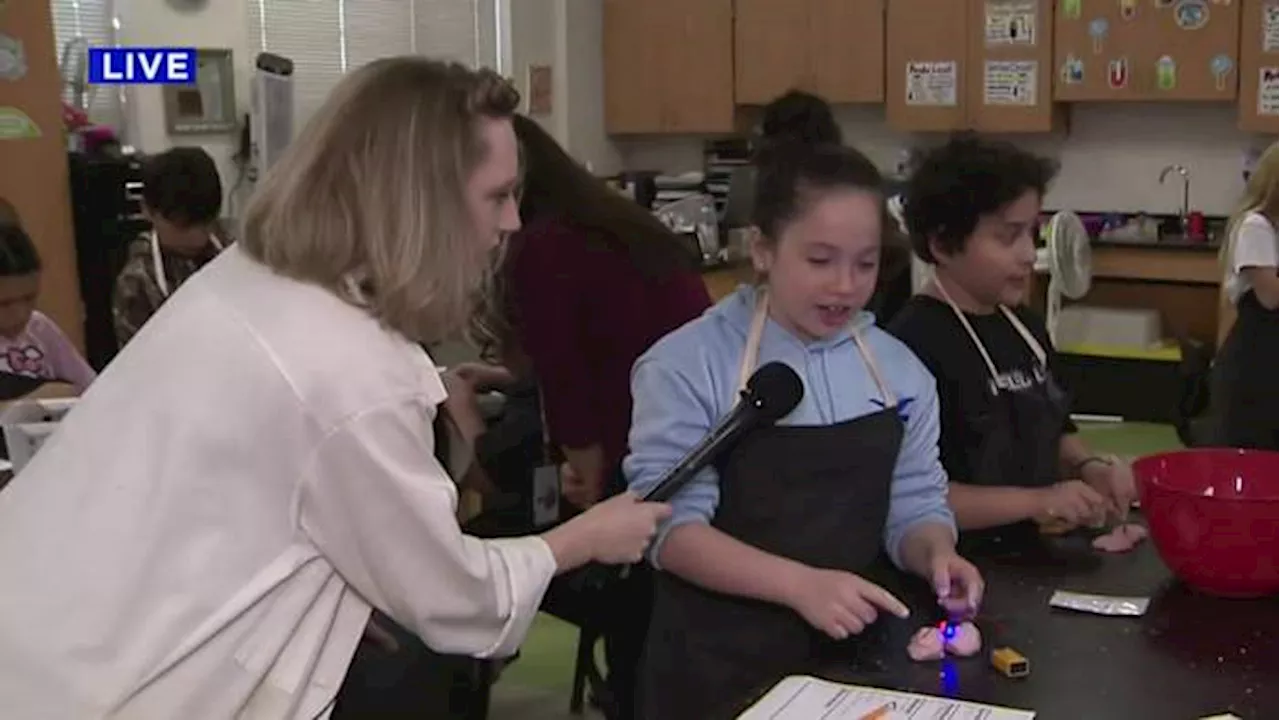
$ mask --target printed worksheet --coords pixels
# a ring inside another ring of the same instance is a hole
[[[1035,712],[991,706],[946,698],[842,684],[807,676],[793,676],[784,679],[745,713],[738,720],[1033,720]]]

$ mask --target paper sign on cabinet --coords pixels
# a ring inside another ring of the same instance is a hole
[[[984,104],[989,105],[1022,106],[1035,106],[1037,85],[1038,61],[986,61],[984,69]]]
[[[987,46],[1017,45],[1026,46],[1034,46],[1036,42],[1035,35],[1037,16],[1037,3],[1033,0],[988,0],[985,6],[985,37]]]
[[[906,90],[905,101],[908,106],[955,106],[957,102],[957,64],[953,61],[933,61],[931,62],[907,62],[906,67]]]
[[[1275,67],[1260,68],[1259,75],[1257,109],[1258,115],[1275,115],[1280,114],[1280,71]]]

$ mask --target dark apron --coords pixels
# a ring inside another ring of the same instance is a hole
[[[1272,450],[1277,450],[1278,414],[1277,346],[1280,341],[1276,311],[1264,309],[1251,289],[1237,301],[1237,319],[1220,349],[1213,368],[1211,402],[1217,409],[1217,444],[1230,447]]]
[[[894,398],[880,378],[873,359],[855,333],[857,344],[887,406],[885,410],[830,426],[774,426],[750,432],[719,465],[720,502],[711,526],[759,549],[812,566],[861,573],[874,565],[881,552],[893,475],[904,431]],[[650,720],[709,720],[731,716],[753,695],[789,674],[810,670],[837,645],[788,607],[708,591],[665,572],[655,573],[655,601],[642,668],[638,717]],[[744,375],[754,368],[760,332],[754,326],[743,361]],[[758,325],[763,326],[762,307],[757,310]]]
[[[989,371],[988,393],[982,403],[963,409],[965,426],[970,434],[981,438],[978,443],[970,443],[964,460],[965,482],[987,486],[1046,487],[1061,480],[1060,443],[1069,415],[1069,400],[1050,372],[1046,351],[1016,315],[1003,305],[998,308],[1023,339],[1036,361],[1034,370],[1043,381],[1025,390],[999,387],[999,372],[984,345],[964,314],[935,282],[939,295],[949,305],[984,361]],[[1022,535],[1035,530],[1033,523],[1027,522],[1004,528],[964,533],[965,544],[1010,534]]]

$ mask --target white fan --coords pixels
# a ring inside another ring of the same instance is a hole
[[[1048,273],[1050,277],[1047,291],[1045,321],[1051,341],[1057,344],[1058,317],[1061,310],[1063,296],[1072,299],[1082,298],[1089,291],[1091,284],[1091,248],[1088,234],[1080,218],[1074,212],[1065,211],[1057,213],[1051,218],[1047,229],[1046,246],[1037,250],[1035,270]]]

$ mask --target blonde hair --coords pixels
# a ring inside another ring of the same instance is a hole
[[[1265,216],[1273,228],[1277,226],[1278,182],[1280,175],[1278,171],[1278,152],[1276,143],[1272,143],[1260,157],[1247,183],[1245,193],[1228,223],[1220,256],[1224,268],[1229,268],[1238,228],[1248,214],[1257,213]]]
[[[506,290],[507,279],[503,274],[503,265],[506,248],[505,242],[492,259],[493,269],[476,293],[473,311],[464,330],[464,337],[478,352],[481,360],[494,364],[504,364],[504,357],[513,350],[516,343],[515,329],[511,323],[509,301]]]
[[[400,57],[377,60],[347,75],[268,174],[247,209],[240,245],[252,256],[282,275],[319,285],[367,311],[387,327],[418,343],[431,343],[454,335],[465,325],[491,267],[488,248],[472,226],[465,196],[466,181],[488,151],[477,133],[480,118],[509,118],[519,104],[518,92],[495,72],[417,57]]]

